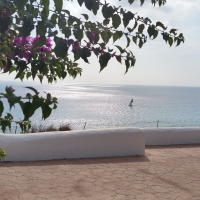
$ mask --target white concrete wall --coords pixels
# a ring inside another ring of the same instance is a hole
[[[192,127],[190,128],[182,127],[180,128],[144,128],[143,130],[145,133],[145,145],[166,145],[185,144],[200,144],[200,127]]]
[[[4,161],[23,161],[46,160],[58,159],[71,158],[79,158],[102,157],[127,156],[138,155],[144,155],[145,151],[145,135],[142,129],[136,128],[123,128],[121,129],[112,129],[90,130],[78,131],[56,132],[41,133],[25,134],[0,134],[0,147],[6,150],[6,156]]]

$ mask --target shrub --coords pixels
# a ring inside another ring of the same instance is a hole
[[[72,129],[70,125],[71,124],[61,124],[58,128],[53,125],[43,126],[45,125],[40,125],[36,126],[38,125],[34,125],[25,133],[31,133],[46,132],[61,131],[71,131]]]

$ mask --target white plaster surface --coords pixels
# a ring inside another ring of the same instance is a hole
[[[54,132],[23,134],[0,134],[0,147],[6,150],[6,156],[4,161],[25,161],[44,160],[48,160],[70,158],[79,158],[102,157],[127,156],[138,155],[144,155],[145,151],[145,134],[143,130],[138,128],[119,128],[117,129],[86,130],[80,131]]]
[[[195,127],[185,128],[187,127],[176,128],[172,127],[174,128],[144,128],[143,130],[145,133],[145,145],[165,145],[184,144],[200,144],[200,127]]]

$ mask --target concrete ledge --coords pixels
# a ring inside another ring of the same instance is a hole
[[[77,131],[59,132],[55,132],[27,134],[0,134],[0,147],[6,150],[6,156],[4,161],[27,161],[44,160],[48,160],[70,158],[80,158],[103,157],[130,156],[137,155],[144,155],[145,151],[145,134],[142,129],[136,128],[119,128],[117,129],[111,129],[91,130]]]
[[[145,133],[145,145],[165,145],[184,144],[200,144],[200,128],[198,127],[192,127],[190,128],[183,127],[179,128],[144,128],[143,130]]]

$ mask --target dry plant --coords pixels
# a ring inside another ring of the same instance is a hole
[[[46,132],[61,131],[71,131],[72,129],[70,125],[71,124],[61,124],[58,128],[53,125],[43,126],[45,125],[34,125],[25,133],[33,133]]]

